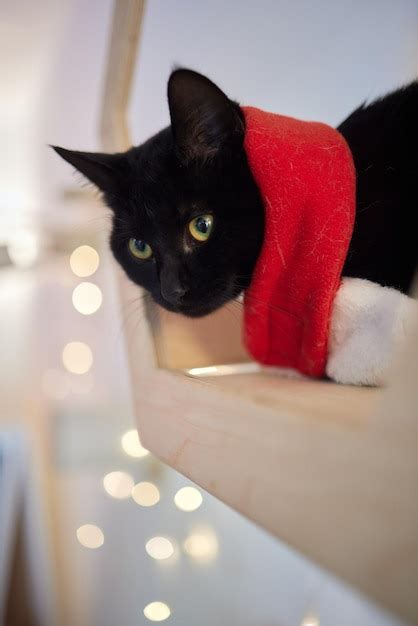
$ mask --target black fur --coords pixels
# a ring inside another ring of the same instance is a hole
[[[192,71],[179,69],[172,73],[168,85],[168,98],[172,125],[142,144],[122,154],[110,155],[77,152],[55,147],[56,151],[95,184],[103,193],[105,201],[114,212],[111,246],[114,255],[132,280],[149,291],[155,301],[170,310],[190,316],[200,316],[212,312],[236,296],[249,285],[264,235],[264,213],[257,187],[249,169],[243,145],[245,127],[241,108],[205,77]],[[417,241],[412,216],[417,207],[418,133],[418,83],[413,84],[370,105],[360,107],[339,128],[352,149],[358,176],[356,225],[343,275],[366,278],[407,292],[417,263]],[[207,213],[214,215],[214,231],[205,243],[194,240],[187,229],[192,218]],[[129,238],[143,239],[152,247],[154,255],[151,260],[137,261],[128,251]]]
[[[418,82],[410,85],[353,112],[338,128],[346,139],[352,151],[357,171],[357,209],[355,227],[343,275],[366,278],[383,285],[394,287],[404,292],[409,290],[418,263],[418,237],[413,216],[418,210]]]

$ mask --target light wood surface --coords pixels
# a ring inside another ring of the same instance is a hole
[[[131,366],[133,399],[142,443],[162,460],[305,555],[342,578],[387,608],[414,623],[418,623],[418,500],[416,496],[418,483],[418,394],[418,336],[411,337],[409,352],[392,384],[385,390],[350,387],[317,381],[284,379],[269,373],[194,378],[158,367],[152,334],[145,321],[139,325],[135,322],[126,330]],[[127,298],[132,287],[121,277],[122,292]]]
[[[138,46],[144,9],[145,0],[115,0],[110,43],[108,50],[107,65],[104,87],[100,128],[100,132],[103,149],[110,152],[125,151],[131,144],[130,135],[126,112],[128,106],[134,72],[138,57]]]
[[[418,622],[418,329],[412,333],[407,352],[397,366],[390,386],[383,390],[339,386],[324,382],[282,379],[266,372],[200,378],[193,378],[178,370],[246,360],[239,339],[239,320],[227,322],[222,312],[205,320],[200,328],[170,314],[165,321],[158,311],[149,310],[128,319],[126,326],[127,351],[130,363],[133,399],[142,441],[151,452],[210,492],[296,549],[411,623]],[[133,63],[135,45],[127,56],[124,52],[108,66],[120,70],[108,84],[121,83],[126,102],[117,104],[120,114],[126,104],[133,67],[125,67],[124,63]],[[123,120],[123,113],[115,118],[109,105],[104,112],[105,145],[109,149],[122,147],[119,142],[125,131],[109,131],[113,123]],[[118,270],[122,308],[127,308],[138,295],[138,289]],[[115,17],[119,33],[125,30],[119,26],[129,15],[118,2]],[[127,4],[140,6],[144,3],[132,1]],[[116,41],[112,54],[120,50]]]

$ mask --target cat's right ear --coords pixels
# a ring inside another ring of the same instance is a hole
[[[239,112],[239,107],[227,97],[221,89],[206,77],[196,72],[186,69],[178,69],[172,72],[168,82],[168,99],[171,121],[171,126],[177,154],[181,161],[186,164],[193,162],[205,162],[213,159],[220,154],[242,142],[244,134],[244,124]]]
[[[51,146],[63,159],[69,163],[85,177],[103,192],[111,192],[115,190],[121,171],[122,159],[120,154],[114,154],[96,153],[76,151],[66,149],[56,146]]]

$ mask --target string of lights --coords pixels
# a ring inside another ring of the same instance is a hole
[[[206,525],[199,525],[194,527],[179,546],[174,539],[167,536],[151,536],[145,542],[145,552],[151,559],[157,561],[177,560],[181,551],[197,563],[209,564],[218,555],[218,539],[213,529]],[[100,256],[92,246],[80,245],[72,252],[69,263],[72,273],[82,280],[74,287],[72,294],[72,303],[75,310],[82,315],[93,316],[103,304],[103,295],[99,286],[90,280],[100,266]],[[128,472],[116,469],[107,473],[103,478],[103,488],[107,495],[116,500],[124,500],[131,499],[137,506],[148,508],[156,506],[161,500],[162,496],[159,486],[153,482],[143,481],[136,483],[133,476]],[[94,363],[94,355],[91,346],[82,341],[71,341],[65,345],[62,351],[62,362],[65,370],[77,381],[89,376]],[[175,492],[172,503],[180,512],[191,513],[197,511],[203,503],[202,493],[194,486],[186,485]],[[85,523],[76,528],[76,536],[80,545],[92,551],[105,546],[105,535],[101,527],[95,523]],[[52,392],[55,397],[62,398],[73,389],[75,383],[69,381],[64,372],[57,370],[49,370],[45,373],[43,381],[44,389]],[[124,453],[133,459],[142,460],[149,456],[149,452],[141,443],[137,430],[133,428],[121,434],[120,445]],[[172,612],[167,603],[160,601],[152,601],[145,605],[142,612],[147,620],[156,622],[168,620]]]

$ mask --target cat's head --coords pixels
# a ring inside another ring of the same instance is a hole
[[[71,151],[55,147],[56,151],[102,191],[105,202],[113,211],[113,224],[110,243],[114,255],[132,281],[148,290],[154,300],[167,309],[194,317],[208,314],[235,297],[249,285],[253,269],[260,250],[263,234],[263,209],[257,188],[248,167],[244,146],[245,121],[240,108],[206,77],[190,70],[180,69],[172,73],[168,82],[168,97],[171,125],[141,145],[121,154],[112,155]]]

